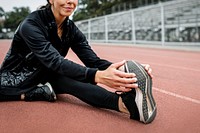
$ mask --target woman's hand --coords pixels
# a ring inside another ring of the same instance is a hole
[[[126,61],[125,60],[117,63],[115,63],[113,64],[105,70],[101,71],[97,71],[96,75],[95,76],[95,81],[96,83],[100,83],[117,90],[118,91],[128,92],[129,91],[134,88],[137,88],[139,84],[135,83],[137,80],[136,75],[133,73],[127,73],[123,71],[122,70],[122,69],[119,70],[120,66],[122,68]]]
[[[145,69],[151,78],[153,78],[152,71],[152,70],[149,64],[142,64],[142,65]]]

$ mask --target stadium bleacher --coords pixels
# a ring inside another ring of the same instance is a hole
[[[117,41],[133,43],[149,43],[151,42],[161,44],[165,44],[173,42],[177,44],[182,43],[180,44],[186,43],[190,45],[200,45],[200,0],[172,0],[174,1],[161,2],[156,4],[125,11],[86,20],[76,22],[77,25],[90,41],[94,41],[111,42]]]

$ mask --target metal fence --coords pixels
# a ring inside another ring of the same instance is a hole
[[[157,4],[130,10],[95,18],[90,19],[82,21],[77,21],[76,24],[85,35],[89,41],[94,42],[103,42],[108,43],[110,42],[115,43],[119,42],[120,43],[131,43],[138,44],[136,43],[148,44],[171,45],[200,45],[200,0],[175,0],[173,1],[165,2]]]

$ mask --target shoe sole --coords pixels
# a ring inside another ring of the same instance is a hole
[[[51,85],[49,85],[51,84],[47,82],[45,85],[48,86],[51,92],[51,94],[54,100],[58,99],[57,98],[55,93]]]
[[[127,61],[127,63],[125,65],[125,69],[126,69],[128,73],[135,73],[136,75],[137,80],[138,78],[137,84],[138,82],[138,88],[135,89],[136,93],[136,96],[135,101],[137,105],[140,116],[140,121],[141,121],[147,124],[153,121],[157,113],[157,109],[155,101],[152,94],[152,80],[150,76],[147,73],[142,65],[137,62],[133,61]]]

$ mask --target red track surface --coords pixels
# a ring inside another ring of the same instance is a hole
[[[95,133],[123,133],[144,133],[199,133],[200,131],[200,68],[200,52],[195,52],[147,48],[135,47],[110,46],[98,45],[92,45],[93,48],[100,57],[108,59],[114,62],[120,61],[124,59],[133,59],[138,61],[141,63],[149,63],[153,69],[154,79],[153,92],[157,103],[158,111],[156,119],[150,125],[145,125],[139,122],[131,120],[124,114],[118,112],[95,108],[88,105],[76,98],[67,94],[58,96],[58,101],[54,103],[42,102],[0,102],[0,132],[3,133]],[[10,45],[10,41],[0,41],[0,63],[1,63]],[[70,51],[68,58],[80,63],[74,54]]]

